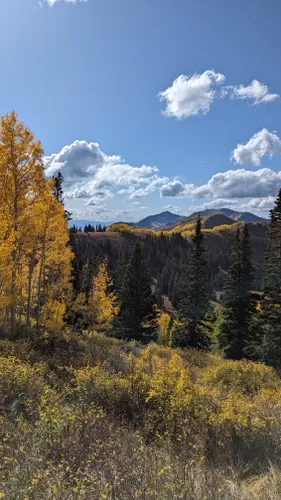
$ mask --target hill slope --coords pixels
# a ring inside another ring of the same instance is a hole
[[[227,208],[222,208],[218,209],[214,208],[215,209],[207,209],[200,212],[195,212],[191,214],[188,218],[189,219],[199,215],[203,217],[215,214],[220,214],[230,218],[236,221],[239,221],[247,223],[254,222],[261,222],[268,223],[268,219],[261,217],[249,212],[241,212],[237,211]]]
[[[180,215],[174,214],[168,211],[165,211],[158,214],[152,215],[145,218],[134,224],[137,227],[157,230],[171,225],[175,223],[185,219],[185,217]]]

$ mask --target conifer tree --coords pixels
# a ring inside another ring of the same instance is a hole
[[[234,240],[232,252],[231,263],[226,278],[223,293],[223,304],[225,308],[224,315],[224,320],[221,325],[220,340],[220,347],[224,348],[226,355],[233,359],[240,359],[244,357],[245,353],[245,347],[249,338],[249,327],[253,311],[252,299],[250,292],[254,277],[254,270],[252,260],[252,252],[248,227],[245,223],[242,230],[238,227]]]
[[[266,263],[264,277],[264,294],[260,302],[252,321],[250,331],[251,335],[247,347],[247,352],[252,359],[265,362],[279,369],[281,366],[281,190],[280,190],[274,206],[270,213],[270,220],[268,232],[268,245],[266,255]]]
[[[201,323],[204,318],[209,307],[209,300],[210,296],[208,282],[207,266],[205,261],[204,240],[204,236],[202,230],[201,218],[198,217],[195,230],[195,234],[193,238],[193,244],[191,249],[182,283],[182,288],[179,307],[179,323],[174,329],[172,341],[173,345],[182,347],[191,346],[197,348],[204,348],[208,346],[209,340]]]
[[[116,263],[115,283],[115,287],[119,300],[121,299],[121,292],[123,287],[124,281],[126,274],[126,263],[125,259],[124,252],[121,251],[118,257],[117,264]]]
[[[114,332],[117,336],[129,339],[143,340],[145,334],[150,334],[154,332],[156,328],[157,311],[156,309],[155,298],[152,292],[151,285],[151,281],[142,248],[138,240],[134,247],[127,267],[124,281],[121,293],[121,299],[119,315],[115,324]]]

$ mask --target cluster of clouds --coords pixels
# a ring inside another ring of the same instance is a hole
[[[129,213],[148,208],[140,201],[150,194],[159,191],[161,198],[192,199],[212,199],[201,206],[207,208],[218,206],[237,206],[237,199],[252,198],[248,209],[264,210],[271,205],[281,185],[281,171],[276,172],[268,168],[261,168],[253,171],[242,168],[229,170],[215,174],[205,184],[197,185],[190,183],[185,183],[179,178],[170,178],[160,175],[157,167],[144,165],[138,167],[128,164],[118,155],[106,155],[97,143],[76,140],[71,144],[63,147],[59,153],[53,154],[44,158],[46,176],[50,177],[61,171],[64,177],[65,193],[65,198],[69,200],[81,200],[86,209],[91,211],[91,215],[102,215],[108,218],[121,218]],[[276,134],[264,129],[252,137],[246,145],[239,144],[232,154],[233,160],[237,163],[242,163],[247,160],[251,165],[259,166],[262,158],[266,153],[270,156],[276,153],[281,153],[281,141]],[[127,199],[128,209],[116,211],[107,207],[106,202],[119,196],[121,200]],[[169,204],[163,207],[176,213],[181,213],[180,206]]]
[[[230,154],[230,159],[234,165],[256,167],[255,171],[242,168],[234,168],[213,175],[205,184],[197,185],[185,182],[179,177],[167,177],[161,175],[157,167],[148,165],[134,166],[124,161],[120,155],[108,155],[102,151],[98,143],[77,140],[65,146],[59,152],[44,157],[46,177],[50,177],[61,171],[64,177],[65,198],[69,200],[79,200],[92,215],[109,218],[123,218],[132,212],[147,209],[142,200],[153,193],[158,192],[161,198],[168,198],[202,200],[201,209],[226,206],[238,208],[239,201],[245,200],[239,209],[261,211],[271,207],[281,184],[281,171],[276,172],[268,168],[260,168],[264,157],[270,158],[281,153],[281,141],[276,132],[263,128],[249,139],[247,143],[238,143]],[[188,117],[208,114],[215,100],[228,98],[246,100],[253,106],[274,102],[280,95],[271,93],[267,85],[254,79],[249,85],[225,85],[225,76],[212,70],[208,70],[200,74],[181,75],[165,90],[159,93],[160,100],[166,103],[163,115],[181,120]],[[127,201],[126,210],[117,211],[108,207],[106,202],[119,196]],[[83,2],[87,0],[44,0],[51,6],[60,1],[71,3]],[[179,214],[182,210],[178,205],[168,204],[163,208]]]
[[[193,184],[185,184],[179,179],[170,180],[168,183],[162,185],[160,189],[160,194],[162,197],[177,198],[238,198],[250,198],[254,197],[259,198],[270,196],[276,196],[281,184],[281,171],[277,172],[267,168],[263,168],[256,171],[251,171],[243,169],[231,170],[224,172],[217,173],[210,178],[207,183],[197,186]]]
[[[44,160],[45,172],[47,177],[51,177],[59,171],[64,175],[65,198],[70,200],[79,199],[83,200],[84,204],[89,207],[101,207],[102,202],[119,195],[123,198],[126,197],[132,201],[132,209],[136,207],[140,210],[144,208],[139,200],[156,191],[162,184],[166,183],[170,179],[159,175],[158,167],[143,165],[139,167],[135,167],[127,163],[118,155],[107,155],[102,151],[98,143],[75,140],[72,144],[64,146],[60,152],[45,156]]]
[[[272,102],[279,98],[278,94],[270,92],[267,85],[255,79],[250,84],[246,86],[242,84],[234,86],[233,85],[227,86],[223,85],[226,79],[225,75],[218,73],[213,70],[207,70],[200,74],[196,73],[191,75],[181,75],[173,81],[172,85],[165,90],[158,93],[159,100],[165,102],[165,108],[162,114],[167,117],[173,117],[182,120],[191,116],[206,115],[210,110],[211,106],[215,100],[225,98],[247,100],[250,104],[255,105]]]

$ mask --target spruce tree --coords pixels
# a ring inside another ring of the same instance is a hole
[[[279,369],[281,366],[281,190],[280,190],[273,209],[270,213],[270,220],[268,232],[268,245],[266,255],[266,263],[264,277],[264,294],[254,315],[250,330],[251,335],[247,347],[247,352],[252,359],[259,361],[265,362]]]
[[[64,178],[61,172],[57,172],[59,173],[55,176],[53,176],[54,183],[53,186],[53,194],[56,199],[60,203],[64,206],[63,187]],[[64,215],[65,213],[65,217],[68,222],[71,220],[71,215],[72,215],[69,211],[65,210]]]
[[[151,281],[142,248],[138,241],[137,241],[134,247],[127,267],[121,294],[120,311],[114,326],[114,333],[119,337],[129,339],[144,340],[146,334],[151,334],[155,331],[156,325],[157,313],[155,299],[151,287]]]
[[[209,302],[210,296],[208,282],[208,277],[204,246],[204,237],[202,230],[201,218],[198,217],[196,224],[195,234],[193,238],[193,243],[188,260],[184,277],[183,277],[179,308],[179,324],[174,328],[172,345],[183,347],[189,346],[197,348],[206,348],[209,344],[209,339],[201,322],[204,318],[209,307]]]
[[[126,263],[125,259],[124,252],[121,251],[118,257],[117,263],[116,266],[115,279],[114,281],[115,287],[117,294],[119,300],[121,300],[121,294],[126,274]]]
[[[252,252],[249,233],[248,226],[244,225],[243,231],[238,227],[233,245],[231,263],[226,278],[223,294],[223,304],[225,308],[224,315],[224,321],[222,322],[220,336],[220,347],[224,348],[226,355],[233,359],[240,359],[244,357],[245,353],[245,347],[249,338],[249,326],[251,321],[253,310],[252,300],[250,292],[254,277],[254,270],[252,260]]]

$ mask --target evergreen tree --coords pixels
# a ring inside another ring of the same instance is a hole
[[[268,234],[268,246],[266,254],[266,262],[264,280],[264,294],[258,306],[251,325],[250,331],[251,335],[247,347],[247,352],[252,359],[265,362],[279,369],[281,366],[281,190],[280,190],[273,209],[270,213],[270,220]]]
[[[126,276],[126,263],[125,259],[124,252],[121,252],[118,257],[117,264],[116,263],[115,283],[115,287],[119,300],[121,300],[121,292],[123,288],[125,276]]]
[[[64,203],[63,196],[63,184],[64,178],[61,172],[57,172],[59,173],[55,176],[53,176],[54,182],[53,189],[53,193],[58,202],[62,204]]]
[[[196,225],[195,234],[193,238],[193,244],[191,249],[182,283],[182,288],[179,307],[179,323],[174,329],[172,342],[174,346],[178,346],[182,347],[191,346],[197,348],[203,348],[208,346],[209,340],[207,335],[201,322],[204,318],[209,306],[209,300],[210,296],[208,282],[208,278],[204,247],[204,237],[202,231],[201,217],[198,217]]]
[[[220,347],[224,348],[226,355],[233,359],[241,359],[245,354],[245,347],[249,338],[249,327],[253,311],[253,303],[250,291],[254,276],[254,270],[252,262],[252,252],[249,233],[247,225],[245,224],[243,230],[237,229],[232,251],[231,263],[226,277],[224,291],[223,289],[224,320],[221,325],[220,340]]]
[[[53,182],[54,180],[53,189],[53,194],[58,202],[64,206],[63,187],[64,178],[61,172],[57,172],[59,173],[55,176],[53,176]],[[69,211],[65,210],[64,215],[65,213],[65,217],[68,222],[71,220],[71,215],[72,215]]]
[[[156,327],[156,321],[157,315],[155,299],[151,289],[151,281],[142,248],[138,241],[137,241],[133,249],[131,257],[127,267],[124,281],[120,297],[121,297],[120,310],[117,320],[115,323],[114,332],[117,336],[129,339],[135,339],[140,340],[144,339],[144,335],[153,333]]]

